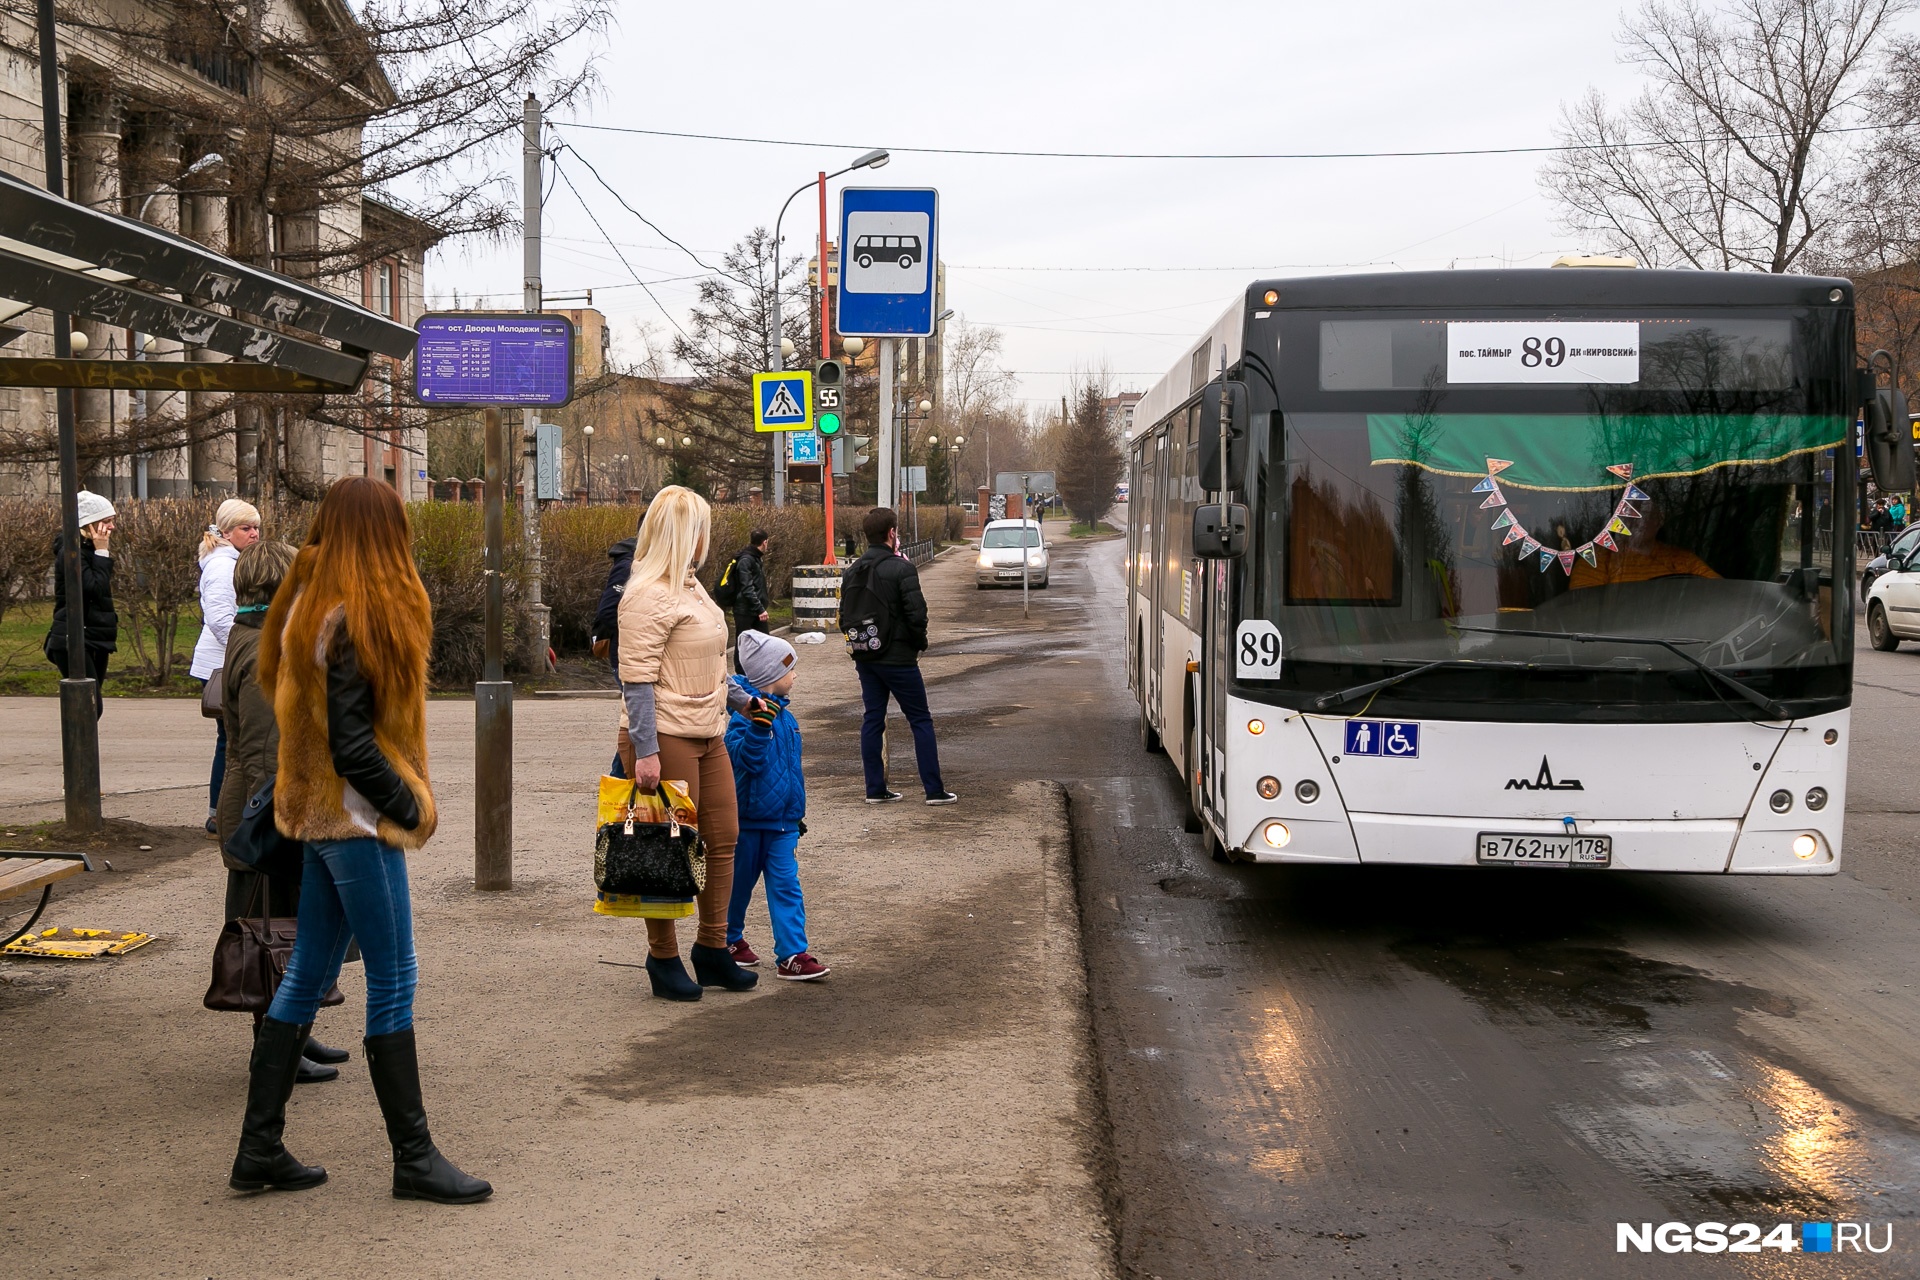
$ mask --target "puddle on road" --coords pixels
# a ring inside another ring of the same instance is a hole
[[[1920,1183],[1920,1138],[1898,1121],[1836,1095],[1795,1064],[1773,1060],[1738,1029],[1743,1012],[1794,1017],[1794,1002],[1769,992],[1608,947],[1539,941],[1515,945],[1456,938],[1403,940],[1392,949],[1405,962],[1442,980],[1477,1002],[1491,1018],[1545,1057],[1575,1055],[1567,1065],[1565,1098],[1552,1108],[1556,1120],[1593,1150],[1632,1175],[1675,1212],[1833,1216],[1913,1217]]]

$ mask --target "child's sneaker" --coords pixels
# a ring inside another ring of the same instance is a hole
[[[728,944],[727,951],[736,964],[745,967],[753,967],[758,965],[760,959],[743,939]]]
[[[777,963],[776,971],[779,978],[787,980],[800,981],[814,980],[826,976],[830,971],[829,967],[822,964],[808,953],[802,952]]]

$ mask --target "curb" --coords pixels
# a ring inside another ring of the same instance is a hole
[[[1054,993],[1068,1013],[1073,1072],[1076,1149],[1071,1155],[1080,1175],[1075,1181],[1084,1189],[1085,1199],[1069,1194],[1065,1198],[1076,1203],[1059,1203],[1064,1189],[1055,1182],[1056,1207],[1099,1223],[1094,1242],[1105,1263],[1104,1276],[1118,1276],[1120,1243],[1111,1195],[1111,1148],[1104,1080],[1095,1039],[1074,850],[1075,834],[1069,795],[1063,784],[1052,780],[1036,780],[1046,791],[1051,820],[1041,828],[1045,942]]]

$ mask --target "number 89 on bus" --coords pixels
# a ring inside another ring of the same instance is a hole
[[[1236,677],[1244,679],[1270,679],[1279,676],[1282,664],[1282,639],[1278,628],[1271,620],[1243,620],[1238,629],[1236,643]]]

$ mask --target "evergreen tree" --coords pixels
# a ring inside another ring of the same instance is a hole
[[[1074,516],[1091,527],[1113,508],[1115,487],[1124,471],[1124,462],[1119,443],[1107,422],[1101,386],[1091,383],[1080,388],[1074,400],[1070,417],[1060,437],[1055,466],[1057,488]]]

